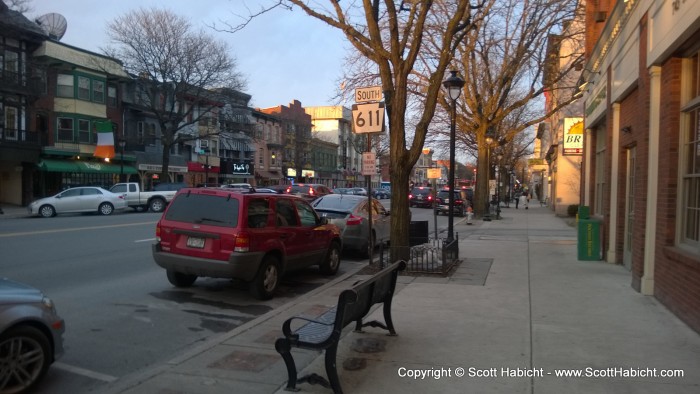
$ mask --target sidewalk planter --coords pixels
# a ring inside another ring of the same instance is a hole
[[[429,241],[429,228],[428,221],[411,221],[409,225],[409,246],[413,246],[428,243]]]
[[[601,224],[600,220],[593,218],[583,219],[579,218],[578,223],[577,249],[578,253],[578,260],[591,261],[602,260],[602,241]]]

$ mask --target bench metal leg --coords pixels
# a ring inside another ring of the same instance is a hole
[[[275,343],[275,348],[282,357],[285,363],[287,369],[288,375],[288,380],[287,385],[285,389],[287,391],[300,391],[296,388],[297,378],[297,373],[295,363],[291,354],[291,347],[289,342],[284,338],[278,338]]]
[[[391,313],[392,295],[389,295],[383,304],[383,313],[386,325],[390,336],[397,336],[397,334],[394,327],[392,318]]]
[[[335,394],[341,394],[342,390],[337,372],[336,365],[336,361],[337,349],[338,343],[336,342],[327,349],[325,351],[325,365],[326,371],[331,387]]]

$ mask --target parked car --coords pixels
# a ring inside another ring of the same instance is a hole
[[[322,184],[295,184],[290,186],[288,193],[299,196],[303,198],[308,201],[312,201],[317,198],[325,195],[334,193],[328,187]]]
[[[276,194],[279,193],[275,190],[268,188],[253,188],[255,189],[251,189],[258,193],[272,193]]]
[[[234,278],[249,282],[251,293],[257,298],[264,300],[272,297],[279,284],[281,276],[289,271],[319,264],[321,274],[334,275],[339,267],[342,242],[339,228],[318,215],[306,200],[287,194],[271,194],[243,192],[234,190],[197,188],[180,190],[156,225],[156,242],[153,246],[152,252],[155,262],[166,270],[168,279],[175,287],[190,287],[199,276],[219,278]]]
[[[391,198],[391,194],[389,190],[387,189],[381,188],[377,188],[379,189],[373,189],[373,194],[375,198],[380,199],[389,199]]]
[[[233,183],[229,184],[225,184],[220,186],[221,188],[240,189],[250,189],[253,187],[248,183]]]
[[[437,193],[435,202],[436,204],[435,210],[437,214],[449,214],[450,190],[441,190]],[[453,197],[454,198],[453,205],[453,212],[461,217],[465,216],[469,204],[468,200],[464,199],[460,190],[453,190]]]
[[[175,195],[177,191],[173,190],[147,191],[142,190],[139,183],[135,182],[130,182],[126,183],[117,183],[110,188],[111,192],[124,195],[129,207],[137,211],[148,211],[149,209],[153,212],[162,212]]]
[[[153,186],[153,190],[156,191],[176,191],[189,186],[185,183],[160,183]]]
[[[352,193],[351,194],[366,196],[367,196],[367,189],[360,187],[355,187],[350,189]]]
[[[371,198],[372,216],[372,232],[369,231],[369,206],[367,197],[356,195],[329,194],[314,200],[311,204],[321,217],[327,218],[329,222],[338,226],[341,231],[344,248],[356,250],[368,256],[370,252],[369,245],[372,245],[372,251],[379,244],[389,241],[391,225],[390,214],[378,200]]]
[[[331,191],[335,194],[351,194],[353,193],[349,193],[349,189],[347,188],[335,188]]]
[[[432,207],[433,203],[433,193],[432,188],[420,186],[421,187],[414,187],[409,194],[409,207]]]
[[[116,210],[122,210],[127,208],[127,203],[124,194],[116,194],[100,187],[76,187],[67,189],[53,196],[40,199],[29,204],[27,208],[30,215],[39,215],[43,217],[52,217],[58,214],[69,213],[94,212],[104,215],[110,215]]]
[[[63,341],[63,335],[65,328],[64,321],[57,313],[53,302],[39,290],[27,285],[4,278],[0,278],[0,393],[22,393],[32,389],[44,376],[52,363],[64,353]]]
[[[268,186],[268,188],[274,190],[276,193],[281,194],[289,193],[290,191],[291,185],[288,185],[284,184],[282,185],[272,185]]]

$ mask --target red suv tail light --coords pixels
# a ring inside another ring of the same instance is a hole
[[[156,240],[157,242],[161,242],[161,236],[160,238],[161,233],[161,229],[160,224],[157,224],[156,227],[155,232]]]
[[[234,250],[236,252],[248,252],[250,249],[250,237],[248,234],[244,233],[240,233],[235,237]]]
[[[346,225],[350,226],[355,225],[360,225],[362,222],[363,218],[358,216],[353,215],[352,214],[347,218],[346,222]]]

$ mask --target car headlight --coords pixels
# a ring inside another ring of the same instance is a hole
[[[48,309],[55,313],[55,305],[53,301],[49,298],[45,296],[44,296],[41,301],[43,306]]]

